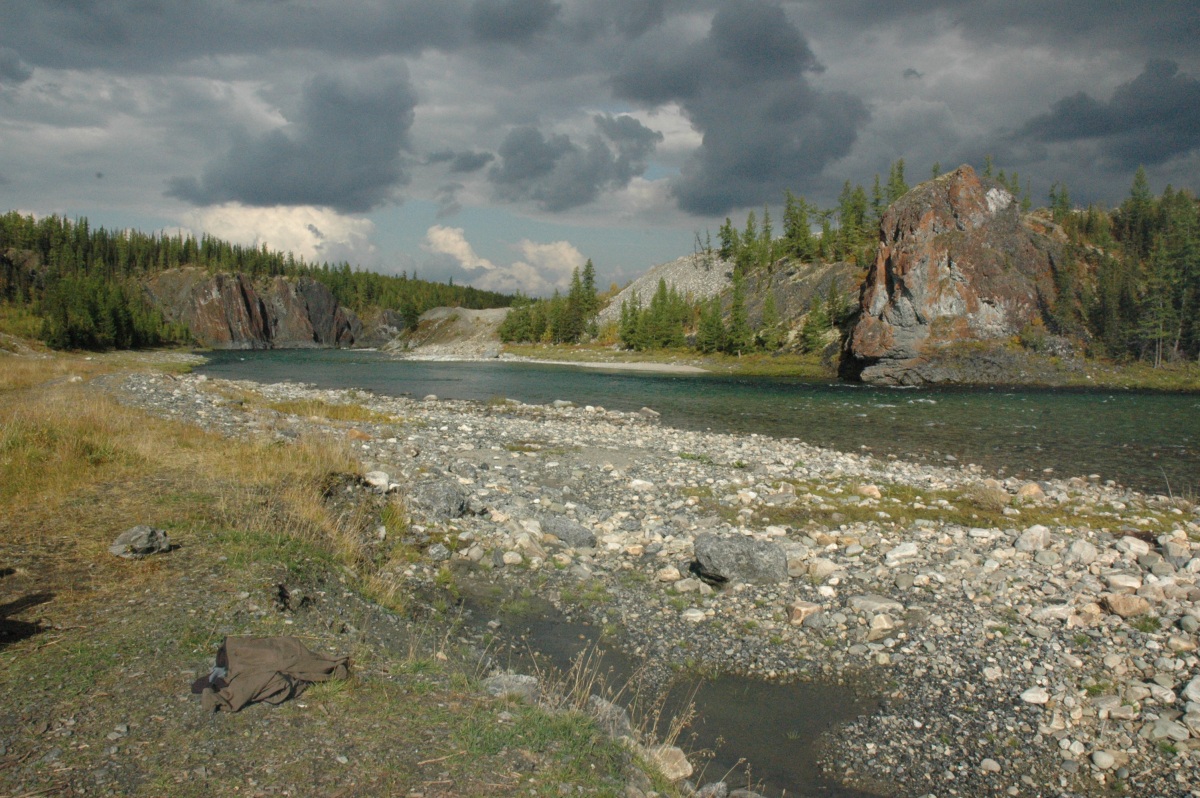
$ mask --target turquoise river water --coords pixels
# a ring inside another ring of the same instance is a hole
[[[1036,478],[1049,469],[1058,477],[1094,474],[1149,493],[1200,493],[1200,395],[1133,391],[996,388],[885,389],[831,382],[707,375],[672,375],[511,362],[454,362],[402,360],[365,350],[279,350],[256,352],[217,352],[198,371],[218,377],[266,382],[299,381],[327,388],[363,388],[382,394],[476,400],[505,397],[533,404],[562,399],[619,410],[636,410],[646,405],[660,412],[664,423],[683,428],[788,437],[845,451],[867,452],[929,462],[977,463],[992,473]]]

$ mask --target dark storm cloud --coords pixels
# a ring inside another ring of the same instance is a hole
[[[562,133],[546,137],[535,128],[526,126],[512,130],[499,145],[500,162],[489,170],[488,178],[496,188],[497,195],[507,200],[533,200],[546,211],[562,211],[592,202],[602,189],[623,188],[634,177],[643,173],[657,144],[663,137],[661,133],[648,129],[632,117],[599,115],[594,118],[598,133],[589,137],[585,144],[578,144]]]
[[[1100,141],[1102,152],[1120,168],[1159,164],[1171,158],[1200,148],[1200,80],[1179,72],[1177,63],[1165,60],[1151,60],[1136,78],[1118,88],[1108,102],[1102,102],[1083,92],[1058,100],[1049,113],[1031,119],[1022,130],[1024,136],[1043,142],[1065,142],[1092,139]]]
[[[735,207],[777,200],[785,188],[802,189],[826,164],[848,153],[868,115],[862,100],[843,93],[820,93],[810,86],[804,74],[823,70],[804,38],[776,3],[759,0],[734,0],[720,5],[705,39],[638,55],[627,62],[613,79],[614,92],[621,98],[651,105],[678,102],[694,126],[703,133],[703,145],[685,164],[673,190],[682,210],[703,214],[721,214]]]
[[[32,72],[21,60],[17,52],[10,48],[0,46],[0,83],[8,82],[16,84],[23,83],[32,76]]]
[[[240,136],[224,158],[207,166],[201,178],[173,178],[167,194],[199,205],[235,201],[254,206],[293,205],[322,205],[344,212],[364,212],[388,200],[396,187],[406,182],[403,155],[416,101],[404,70],[366,70],[351,76],[318,76],[306,86],[297,121],[259,137]]]
[[[62,0],[55,2],[30,2],[26,0],[0,0],[0,45],[18,49],[35,66],[161,71],[166,66],[201,57],[244,54],[259,55],[275,50],[292,49],[365,57],[388,53],[416,53],[431,47],[454,47],[465,39],[464,19],[469,9],[469,0],[400,0],[384,3],[348,3],[337,0],[315,0],[302,5],[264,0],[188,0],[184,2],[156,2],[144,0]]]
[[[545,30],[559,13],[561,7],[551,0],[475,0],[470,9],[468,21],[471,32],[478,41],[489,43],[517,43],[528,39]]]

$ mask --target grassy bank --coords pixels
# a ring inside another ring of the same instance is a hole
[[[620,350],[594,344],[566,345],[510,345],[503,350],[508,354],[538,360],[590,363],[679,363],[696,366],[715,373],[743,376],[781,377],[822,381],[838,380],[837,372],[817,354],[755,352],[739,356],[722,355],[701,355],[690,349],[671,349],[644,351]],[[1200,392],[1200,363],[1171,363],[1158,366],[1140,361],[1118,362],[1092,358],[1067,360],[1040,354],[1015,346],[1006,345],[996,348],[1013,362],[1011,380],[1004,384],[1055,387],[1082,387],[1181,392]],[[976,344],[964,344],[944,352],[937,362],[951,368],[960,366],[969,371],[971,357],[991,351],[993,347]]]
[[[27,357],[0,353],[0,736],[0,793],[15,795],[88,794],[149,795],[563,795],[620,795],[631,756],[570,705],[555,711],[486,697],[479,689],[479,667],[453,636],[453,619],[430,613],[381,573],[416,556],[394,534],[383,548],[374,533],[378,523],[404,524],[401,516],[382,517],[377,505],[353,512],[329,500],[334,488],[354,483],[362,470],[344,436],[304,437],[294,443],[228,439],[123,406],[105,394],[102,385],[142,357],[49,355],[33,348]],[[296,634],[314,651],[353,657],[352,679],[321,685],[275,709],[256,705],[236,714],[206,715],[188,689],[193,678],[206,673],[225,634]],[[177,549],[142,561],[119,560],[106,550],[118,533],[139,523],[166,529]],[[277,409],[349,423],[361,415],[348,408],[307,406]],[[364,595],[388,601],[397,613],[386,612]]]

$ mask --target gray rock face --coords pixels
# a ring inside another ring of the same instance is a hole
[[[309,278],[293,280],[278,276],[265,283],[256,283],[244,274],[210,274],[200,268],[183,268],[164,271],[154,276],[144,286],[149,299],[169,321],[185,324],[200,344],[219,349],[303,348],[349,346],[362,337],[362,324],[353,312],[340,306],[326,286]]]
[[[167,552],[173,548],[167,532],[144,525],[140,525],[127,530],[119,535],[109,547],[109,551],[116,556],[128,559],[139,559],[153,554]]]
[[[409,512],[431,523],[462,517],[466,511],[468,496],[456,483],[446,480],[415,483],[408,491],[406,501]]]
[[[694,552],[701,576],[711,581],[724,582],[744,582],[760,584],[773,584],[788,580],[787,558],[782,548],[773,543],[744,538],[731,538],[723,539],[711,534],[702,534],[694,541]]]
[[[540,520],[544,531],[555,536],[573,548],[591,548],[595,546],[596,542],[594,534],[584,526],[568,518],[560,516],[550,516]]]

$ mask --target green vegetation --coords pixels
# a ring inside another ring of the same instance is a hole
[[[150,306],[139,284],[160,271],[187,266],[199,267],[211,273],[238,272],[257,280],[277,276],[311,278],[327,286],[339,303],[359,313],[386,310],[399,312],[411,328],[421,312],[433,307],[455,305],[472,308],[509,306],[513,297],[468,287],[428,282],[403,274],[399,277],[354,270],[347,264],[308,264],[290,254],[233,244],[206,235],[202,237],[93,229],[85,218],[73,221],[54,215],[40,219],[11,212],[0,215],[0,305],[23,309],[38,316],[38,335],[54,348],[81,349],[135,348],[190,342],[187,328],[166,323],[159,312]],[[16,318],[12,310],[5,310],[0,316]]]
[[[1167,187],[1158,199],[1151,195],[1144,170],[1138,169],[1128,198],[1112,212],[1094,205],[1084,210],[1073,207],[1066,186],[1055,185],[1050,192],[1050,215],[1068,236],[1067,256],[1054,275],[1058,297],[1049,315],[1051,331],[1083,342],[1089,354],[1150,363],[1157,368],[1171,363],[1200,360],[1200,205],[1193,194]],[[1037,349],[1042,338],[1035,329],[1025,336],[1030,347]]]
[[[501,340],[507,343],[519,342],[576,343],[586,338],[594,338],[597,334],[595,318],[600,306],[600,301],[596,290],[594,266],[589,258],[581,273],[578,268],[573,270],[570,290],[565,298],[556,290],[552,298],[545,300],[533,300],[518,298],[513,304],[513,308],[499,328],[498,333]]]

